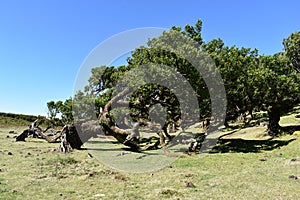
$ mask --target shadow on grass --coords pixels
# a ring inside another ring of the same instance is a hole
[[[219,153],[240,152],[247,153],[250,152],[256,152],[267,151],[275,149],[284,146],[288,145],[291,142],[295,140],[296,139],[284,140],[276,139],[276,137],[274,138],[262,140],[246,140],[237,138],[227,139],[219,138],[217,143],[212,149],[209,153]],[[300,131],[300,125],[293,125],[289,126],[285,126],[281,127],[280,134],[279,136],[288,135],[293,135],[295,131]],[[234,133],[239,130],[236,130],[221,136],[222,137],[233,134]]]
[[[296,139],[285,140],[281,140],[278,138],[273,138],[262,140],[248,140],[237,138],[231,138],[227,139],[221,138],[232,134],[239,130],[234,130],[222,136],[218,140],[216,144],[214,139],[205,139],[204,143],[209,144],[213,144],[206,147],[210,149],[209,153],[238,153],[236,152],[251,153],[249,152],[255,153],[263,151],[270,151],[287,145]],[[86,148],[90,150],[101,151],[121,151],[119,150],[128,151],[133,151],[131,148],[123,146],[116,146],[121,144],[116,141],[88,141],[92,144],[97,146],[99,148]],[[300,125],[295,125],[293,126],[286,126],[281,128],[282,133],[280,134],[283,135],[289,134],[292,135],[296,131],[300,131]],[[190,139],[190,135],[181,135],[176,138],[179,141],[172,141],[168,146],[168,148],[183,144]],[[140,142],[141,146],[158,141],[160,138],[153,136],[148,138],[142,138]],[[186,150],[181,149],[179,146],[177,150],[172,149],[175,153],[180,152],[186,152]],[[106,146],[111,143],[114,146]],[[142,152],[147,155],[146,151]],[[147,152],[151,154],[151,150]],[[104,147],[101,145],[105,145]],[[212,142],[209,141],[212,140]]]
[[[286,116],[294,114],[299,114],[299,109],[300,107],[298,106],[295,107],[289,110],[290,111],[285,113],[281,116]]]
[[[281,135],[283,135],[287,134],[291,135],[296,131],[300,131],[300,125],[293,125],[289,126],[282,126],[281,129]]]
[[[270,139],[266,140],[253,140],[233,139],[220,139],[210,152],[211,153],[229,153],[240,152],[247,153],[254,152],[268,151],[284,146],[288,145],[291,142],[295,140],[296,139],[284,140],[274,140]]]
[[[229,131],[238,129],[242,129],[252,127],[264,126],[266,127],[268,122],[268,118],[261,118],[257,120],[256,119],[252,119],[251,121],[243,123],[235,124],[230,124],[226,129]],[[262,122],[265,125],[261,125]]]

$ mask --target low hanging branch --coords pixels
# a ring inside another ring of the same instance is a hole
[[[107,135],[111,135],[116,138],[119,142],[125,144],[125,145],[130,147],[135,150],[139,150],[139,146],[136,144],[131,140],[127,140],[128,135],[134,135],[134,129],[121,129],[118,127],[116,125],[113,121],[111,116],[110,113],[113,104],[116,103],[125,96],[125,95],[130,93],[130,89],[128,87],[123,90],[123,91],[119,93],[110,100],[104,107],[103,111],[99,113],[98,120],[100,121],[100,125],[102,126],[104,131]]]
[[[103,128],[105,135],[110,135],[116,138],[120,142],[136,151],[147,150],[155,148],[160,144],[163,149],[168,153],[166,146],[166,141],[164,135],[168,137],[169,141],[173,138],[168,134],[167,128],[170,123],[165,123],[164,126],[150,122],[144,119],[140,118],[134,124],[130,126],[126,121],[127,121],[125,116],[124,123],[132,128],[122,129],[117,126],[114,122],[110,113],[112,109],[112,105],[116,105],[120,107],[129,105],[129,103],[123,100],[122,100],[125,96],[131,92],[129,88],[125,88],[122,92],[119,93],[110,100],[104,107],[104,108],[100,113],[98,117],[100,124]],[[138,142],[140,136],[139,129],[140,126],[159,126],[157,133],[160,139],[157,142],[148,144],[148,145],[141,147]]]
[[[128,127],[124,128],[119,127],[115,122],[111,114],[112,109],[112,105],[120,107],[128,106],[129,102],[124,102],[124,97],[131,92],[129,88],[125,88],[110,100],[104,107],[100,113],[97,120],[78,120],[70,125],[66,125],[59,131],[58,131],[51,136],[46,134],[50,127],[44,130],[41,129],[37,123],[37,119],[30,125],[28,129],[24,130],[20,135],[16,137],[16,141],[25,141],[25,138],[31,136],[46,140],[51,143],[60,143],[60,151],[65,153],[74,149],[80,149],[83,144],[91,138],[103,133],[108,136],[112,136],[119,142],[129,147],[135,151],[149,150],[150,149],[157,148],[160,144],[167,154],[167,151],[165,135],[170,141],[172,138],[168,133],[168,127],[169,123],[167,122],[163,125],[158,123],[152,122],[146,119],[139,117],[135,123],[128,123],[127,117],[130,113],[127,113],[124,119],[124,124]],[[159,138],[157,142],[148,144],[141,147],[139,143],[140,135],[139,128],[142,126],[148,126],[152,130],[153,126]],[[159,101],[154,103],[160,103]]]

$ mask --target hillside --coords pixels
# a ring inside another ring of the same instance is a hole
[[[29,115],[20,114],[6,113],[0,112],[0,127],[18,126],[26,126],[35,120],[39,116]]]

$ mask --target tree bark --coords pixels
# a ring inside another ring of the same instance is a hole
[[[47,141],[51,139],[50,138],[44,134],[50,127],[48,127],[44,130],[41,129],[37,124],[37,120],[35,120],[30,126],[29,124],[29,128],[24,130],[21,134],[16,137],[16,141],[25,141],[25,138],[30,137],[28,136],[32,135],[32,137],[37,138],[41,138],[47,140]]]
[[[272,106],[270,110],[268,112],[269,119],[268,130],[269,135],[273,136],[277,136],[279,133],[280,128],[281,128],[279,124],[280,118],[280,109],[274,106]]]
[[[83,144],[82,140],[80,139],[82,138],[80,138],[75,126],[73,125],[69,125],[65,127],[67,128],[66,129],[65,134],[66,140],[70,145],[73,149],[80,149]]]
[[[16,141],[25,141],[25,138],[29,137],[28,136],[28,129],[24,130],[21,134],[16,137]]]
[[[43,131],[36,125],[36,121],[15,140],[20,141],[25,141],[25,138],[32,132],[38,135],[38,137],[44,139],[49,142],[61,142],[60,148],[62,152],[66,152],[72,149],[81,149],[81,146],[92,137],[97,137],[98,134],[103,134],[107,135],[112,136],[119,142],[129,147],[135,151],[148,150],[153,148],[157,148],[158,144],[167,152],[166,143],[164,133],[169,140],[173,139],[168,133],[167,126],[163,127],[160,127],[157,133],[159,136],[159,141],[155,143],[141,146],[139,142],[140,136],[139,130],[140,126],[157,126],[157,124],[141,118],[133,124],[126,123],[126,116],[123,123],[128,125],[121,128],[115,123],[112,115],[111,114],[112,106],[128,106],[128,102],[124,101],[125,96],[130,93],[130,88],[125,88],[115,96],[101,109],[97,120],[80,120],[75,121],[72,125],[67,125],[60,131],[60,135],[53,138],[46,135],[45,133],[47,130]]]
[[[140,150],[140,149],[139,145],[134,142],[134,138],[130,138],[130,141],[126,138],[131,135],[135,135],[134,131],[136,130],[132,129],[121,129],[115,125],[110,115],[111,108],[114,103],[116,103],[123,98],[126,94],[130,93],[130,89],[129,88],[125,88],[124,90],[112,98],[105,106],[102,112],[99,113],[98,119],[100,122],[100,124],[103,128],[104,132],[106,135],[110,135],[114,137],[121,143],[132,148],[134,150]]]

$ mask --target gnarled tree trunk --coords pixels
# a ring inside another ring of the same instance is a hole
[[[269,135],[273,136],[277,136],[279,133],[280,128],[281,128],[279,124],[280,118],[280,109],[275,106],[272,106],[270,110],[268,112],[269,119],[268,130]]]
[[[160,139],[158,142],[141,147],[138,142],[140,136],[139,129],[140,126],[150,125],[150,122],[143,119],[140,119],[136,122],[130,128],[126,129],[122,129],[115,124],[110,114],[111,109],[113,104],[116,104],[120,106],[124,105],[128,105],[128,103],[122,100],[125,96],[131,92],[129,88],[125,88],[122,92],[119,93],[115,96],[106,104],[104,108],[100,113],[98,119],[103,130],[106,135],[110,135],[114,137],[121,143],[127,146],[136,151],[145,150],[156,148],[160,144],[164,150],[166,148],[165,139],[163,132],[170,140],[171,138],[167,131],[167,127],[160,127],[160,129],[157,133]]]

